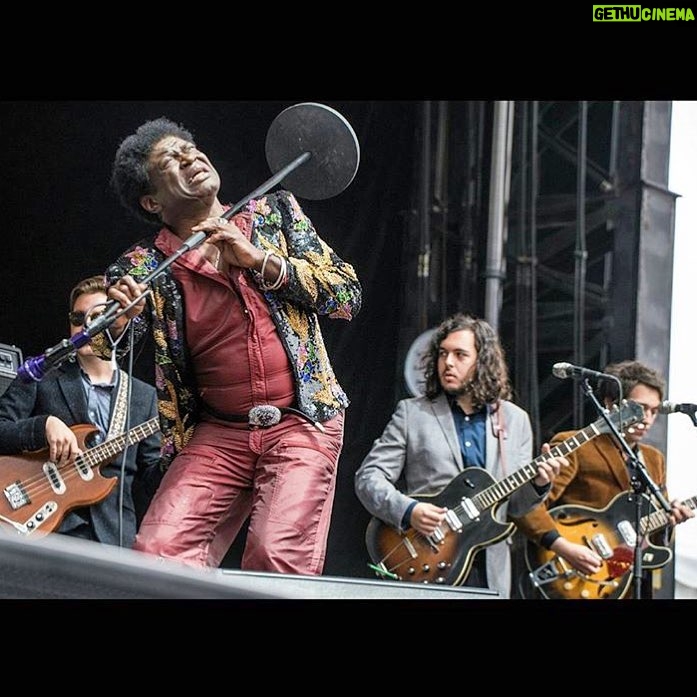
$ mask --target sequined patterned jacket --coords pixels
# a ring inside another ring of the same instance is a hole
[[[327,353],[319,324],[319,315],[350,320],[361,310],[362,290],[353,267],[341,259],[318,235],[294,196],[289,191],[279,191],[248,202],[244,208],[252,214],[251,242],[258,248],[280,254],[287,260],[287,282],[279,290],[264,292],[274,322],[291,364],[295,379],[297,405],[307,415],[321,422],[330,419],[349,404],[349,399],[336,378]],[[198,419],[197,389],[184,334],[184,313],[181,290],[169,266],[150,282],[151,293],[146,309],[133,321],[134,345],[138,344],[151,328],[154,340],[155,371],[162,435],[164,469],[189,440]],[[127,273],[137,280],[143,280],[167,258],[154,244],[155,234],[129,248],[105,273],[108,286]],[[103,333],[92,339],[93,351],[107,358],[111,349]],[[118,350],[119,359],[128,351],[127,341],[121,341]],[[258,285],[261,278],[256,271],[248,271]]]

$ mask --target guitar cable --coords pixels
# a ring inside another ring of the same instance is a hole
[[[134,345],[134,323],[130,322],[128,328],[129,340],[128,363],[127,378],[128,382],[127,389],[127,400],[126,419],[124,427],[124,433],[126,434],[125,445],[121,455],[119,482],[118,512],[119,520],[119,548],[123,547],[123,509],[124,503],[126,459],[130,445],[128,434],[130,433],[131,411],[132,389],[132,377],[134,361],[133,357]],[[116,352],[116,345],[113,345],[114,357]]]

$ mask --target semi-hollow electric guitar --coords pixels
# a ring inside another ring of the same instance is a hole
[[[570,541],[590,547],[603,559],[600,569],[590,576],[576,570],[561,557],[531,541],[526,541],[525,556],[530,581],[544,598],[557,600],[578,599],[622,599],[627,593],[634,574],[634,556],[637,542],[636,527],[636,492],[619,493],[603,510],[577,505],[562,505],[548,510],[561,534]],[[667,547],[652,545],[647,536],[667,527],[669,523],[666,511],[656,509],[640,518],[642,569],[659,569],[672,559],[672,551]],[[682,502],[693,510],[697,509],[697,495]],[[641,504],[651,506],[650,500],[646,499]]]
[[[91,448],[85,450],[85,442],[99,431],[93,424],[79,424],[71,427],[77,438],[82,453],[71,463],[59,466],[48,459],[48,449],[10,456],[0,456],[0,484],[2,491],[0,498],[0,526],[11,526],[17,533],[25,536],[52,532],[71,509],[81,506],[88,506],[105,499],[117,482],[117,477],[104,478],[98,469],[101,465],[111,461],[128,446],[139,442],[159,430],[159,417],[154,417],[148,421]]]
[[[464,469],[438,494],[413,496],[417,500],[448,508],[445,519],[433,533],[425,536],[412,528],[403,533],[373,516],[369,522],[365,537],[368,553],[373,563],[371,567],[379,577],[390,580],[447,585],[462,585],[470,572],[476,552],[511,535],[515,528],[514,523],[502,523],[495,519],[495,512],[501,503],[517,490],[537,476],[538,468],[545,460],[558,456],[565,456],[599,435],[611,430],[605,418],[601,417],[595,422],[553,447],[550,452],[539,456],[512,474],[497,482],[481,467],[471,467]],[[626,401],[622,408],[606,416],[620,430],[643,419],[643,407],[636,402]]]

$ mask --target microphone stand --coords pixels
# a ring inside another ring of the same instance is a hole
[[[637,455],[619,432],[608,415],[607,411],[599,402],[590,385],[589,379],[583,381],[585,391],[595,405],[598,412],[605,421],[619,446],[627,456],[627,465],[630,470],[630,481],[635,494],[635,540],[633,564],[635,599],[641,599],[642,565],[642,547],[643,537],[641,527],[643,498],[647,489],[653,494],[661,506],[667,513],[671,513],[671,507]],[[619,407],[621,416],[622,406],[620,402]]]
[[[151,293],[153,289],[148,289],[125,307],[120,309],[119,302],[111,300],[107,305],[104,312],[80,332],[75,334],[69,339],[65,339],[47,350],[42,356],[27,359],[17,372],[24,381],[40,381],[48,371],[58,367],[66,360],[75,354],[78,349],[90,342],[93,337],[103,331],[142,299]],[[311,152],[304,152],[220,216],[228,220],[252,199],[266,192],[311,157]],[[209,233],[200,231],[191,235],[176,251],[140,282],[147,285],[186,252],[198,247],[206,238]]]

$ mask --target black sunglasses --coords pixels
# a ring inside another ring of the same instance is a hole
[[[76,327],[83,326],[86,320],[86,313],[83,311],[72,311],[68,313],[68,317],[71,324]],[[98,316],[104,312],[102,311],[91,312],[89,319],[94,320]]]

